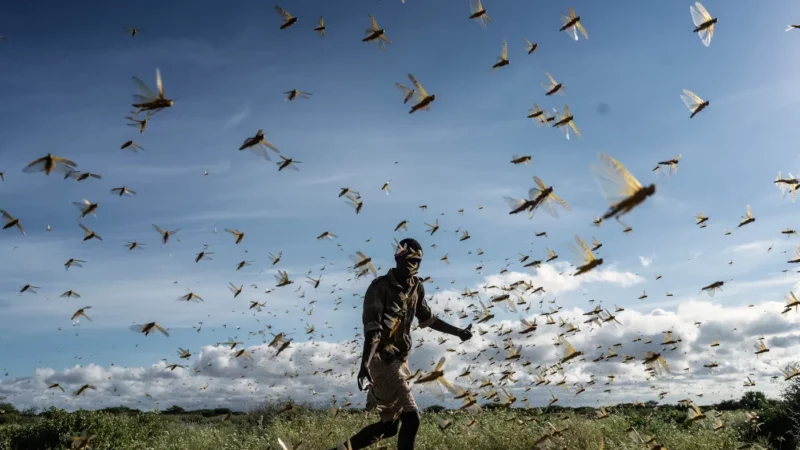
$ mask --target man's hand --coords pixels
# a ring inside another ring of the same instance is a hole
[[[358,388],[362,391],[367,390],[373,382],[373,380],[368,367],[366,366],[362,366],[357,376]],[[365,382],[369,381],[369,385]]]
[[[460,330],[458,336],[461,340],[463,342],[468,340],[471,339],[472,335],[471,328],[472,328],[472,324],[470,324],[467,328],[463,329]]]

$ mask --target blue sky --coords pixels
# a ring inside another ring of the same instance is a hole
[[[707,1],[704,6],[721,21],[708,49],[693,35],[688,3],[572,2],[590,36],[577,42],[557,31],[568,4],[487,1],[484,6],[494,21],[484,29],[468,19],[468,2],[381,1],[307,2],[281,4],[301,20],[284,31],[271,3],[240,2],[234,7],[206,1],[191,4],[81,2],[81,6],[18,1],[0,5],[0,57],[6,70],[0,71],[2,135],[0,139],[0,207],[21,218],[27,237],[11,229],[0,233],[0,308],[6,317],[0,355],[9,383],[29,379],[37,368],[64,369],[80,365],[147,367],[173,357],[178,346],[198,349],[235,336],[254,346],[261,341],[246,334],[269,325],[305,341],[304,320],[325,332],[313,341],[345,342],[361,327],[360,303],[367,281],[350,281],[347,256],[360,249],[388,269],[393,238],[417,237],[428,249],[422,272],[435,280],[426,287],[440,310],[452,291],[478,286],[505,267],[523,273],[518,253],[544,260],[546,246],[576,264],[569,247],[574,235],[602,240],[607,277],[576,285],[556,275],[549,287],[564,308],[590,309],[589,298],[644,313],[680,313],[709,282],[734,279],[714,304],[732,308],[780,299],[800,278],[780,272],[795,246],[778,232],[797,221],[796,207],[771,184],[778,171],[799,173],[794,119],[800,112],[800,91],[794,82],[800,37],[783,29],[800,8],[788,0],[763,5]],[[611,220],[598,230],[590,222],[608,207],[589,169],[600,151],[616,156],[644,184],[657,183],[657,195],[624,219],[635,230],[628,236]],[[126,125],[135,75],[153,87],[156,67],[162,72],[166,94],[176,105],[155,115],[143,135]],[[532,175],[539,176],[573,207],[555,219],[540,211],[533,220],[509,215],[502,196],[523,197],[533,184]],[[28,162],[49,152],[74,160],[81,170],[103,174],[102,180],[75,181],[20,172]],[[556,130],[536,127],[525,115],[535,102],[546,109],[570,107],[583,138],[567,140]],[[285,171],[237,147],[260,127],[283,154],[301,161],[298,172]],[[394,82],[406,83],[409,71],[436,97],[431,111],[409,115]],[[82,221],[106,240],[83,243],[73,202],[85,198],[101,203],[97,216]],[[393,42],[385,52],[361,41],[371,13]],[[692,121],[679,96],[684,87],[712,102]],[[172,337],[135,335],[127,326],[154,320],[170,328]],[[361,192],[366,206],[358,216],[336,195],[345,185]],[[656,162],[683,154],[677,175],[667,179],[650,172]],[[567,86],[566,97],[544,97],[545,71]],[[93,321],[72,328],[70,314],[87,304]],[[492,73],[503,39],[508,39],[510,65]],[[151,224],[181,231],[163,248]],[[295,88],[313,93],[310,100],[286,102],[282,93]],[[297,283],[275,290],[273,275],[280,267]],[[190,288],[207,301],[188,305],[174,301]],[[749,203],[758,221],[734,231]],[[137,154],[121,152],[118,146],[132,138],[146,150]],[[316,292],[302,281],[308,270],[324,279]],[[532,154],[532,166],[510,165],[511,154]],[[116,198],[108,190],[125,184],[138,195]],[[710,217],[708,229],[697,229],[692,217],[701,211]],[[237,246],[223,228],[245,230],[245,241]],[[311,30],[323,14],[328,29],[324,40]],[[233,300],[226,283],[245,284],[244,294]],[[137,240],[147,244],[141,252],[127,252],[124,242]],[[439,218],[441,231],[427,237],[424,224]],[[267,301],[265,310],[253,315],[246,300]],[[205,242],[214,260],[193,263]],[[70,257],[88,261],[84,268],[62,269]],[[534,55],[525,55],[523,37],[540,44]],[[42,287],[38,295],[17,295],[27,283]],[[336,241],[319,242],[314,237],[327,230],[339,235]],[[81,292],[82,299],[59,299],[68,288]],[[284,259],[272,268],[267,255],[280,251]],[[409,233],[392,231],[400,220],[409,220]],[[300,311],[311,300],[317,301],[312,317]],[[124,26],[143,28],[134,39],[124,33]],[[468,230],[472,238],[460,243],[455,229]],[[233,269],[240,260],[256,261],[240,272]],[[391,178],[392,195],[379,190]],[[305,299],[293,291],[304,284]],[[447,252],[451,266],[438,261]],[[795,327],[798,321],[775,314]],[[651,296],[638,302],[642,288]],[[191,326],[205,322],[200,334]]]

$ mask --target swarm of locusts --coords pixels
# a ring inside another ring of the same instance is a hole
[[[545,404],[538,411],[547,411],[559,402],[559,388],[575,397],[589,390],[600,388],[601,381],[593,375],[582,382],[567,383],[569,368],[579,364],[600,364],[613,360],[632,368],[629,372],[653,384],[682,372],[687,372],[689,368],[670,366],[669,355],[681,348],[682,339],[676,330],[665,330],[657,337],[638,337],[633,342],[639,345],[651,345],[650,350],[640,351],[626,350],[623,342],[591,348],[582,337],[603,327],[618,329],[631,324],[620,315],[625,309],[615,305],[613,309],[599,304],[579,318],[566,318],[562,306],[557,304],[555,297],[545,305],[544,297],[550,287],[525,280],[520,280],[510,285],[484,285],[482,291],[466,288],[459,298],[470,305],[454,312],[448,305],[439,305],[447,315],[452,315],[476,325],[476,334],[489,336],[491,350],[483,350],[475,355],[469,355],[465,349],[443,337],[431,344],[447,350],[448,355],[431,362],[431,367],[419,368],[415,372],[407,371],[405,381],[413,386],[428,389],[440,399],[448,397],[461,403],[459,412],[469,416],[467,430],[477,426],[481,420],[481,402],[497,405],[504,410],[520,407],[535,411],[527,392],[537,387],[551,389]],[[598,228],[613,218],[621,225],[623,233],[635,235],[634,228],[654,199],[658,200],[656,183],[641,183],[622,163],[606,152],[598,152],[597,160],[589,164],[598,188],[606,200],[603,204],[594,204],[596,219],[590,224]],[[259,349],[260,355],[253,349],[244,348],[243,338],[235,336],[217,344],[228,352],[230,359],[256,365],[255,361],[267,351],[270,359],[289,358],[284,352],[291,353],[307,341],[313,344],[332,328],[327,322],[314,324],[312,318],[317,299],[298,307],[308,318],[292,332],[290,323],[282,323],[250,333],[263,341],[264,347]],[[537,102],[520,121],[530,119],[537,127],[554,128],[562,132],[567,140],[582,137],[576,122],[576,114],[581,117],[580,107],[573,113],[568,104],[560,102],[544,108],[538,106],[557,98],[566,97],[568,78],[555,77],[549,72],[541,71],[536,79],[542,82],[543,92],[537,87]],[[497,199],[499,203],[505,202],[514,220],[524,220],[524,214],[533,224],[537,212],[542,209],[555,219],[563,220],[560,215],[575,214],[567,201],[559,195],[564,193],[563,185],[545,183],[539,176],[532,176],[533,184],[522,199],[506,196]],[[134,76],[133,81],[137,91],[126,117],[136,137],[144,134],[150,122],[158,122],[162,117],[180,109],[180,104],[166,96],[160,69],[155,68],[155,91],[139,78]],[[306,164],[281,152],[264,129],[249,129],[230,143],[230,150],[236,157],[262,164],[273,156],[281,160],[274,163],[282,176],[294,177],[290,171],[299,172],[298,164],[305,166],[313,163],[309,160]],[[579,282],[597,275],[613,264],[613,244],[604,247],[603,243],[589,233],[580,232],[570,244],[577,259],[571,267],[558,274],[573,282]],[[274,290],[294,291],[299,299],[304,299],[307,292],[313,293],[324,290],[327,275],[323,278],[324,265],[315,277],[312,270],[298,276],[284,265],[294,256],[283,250],[274,249],[269,253],[270,267],[278,271],[274,276],[275,282],[265,289],[266,295]],[[22,171],[29,174],[36,173],[55,174],[59,182],[81,183],[89,189],[102,178],[100,174],[83,170],[78,163],[66,157],[48,153],[26,164]],[[434,107],[448,101],[443,95],[437,103],[436,95],[427,91],[416,76],[406,72],[407,82],[393,83],[402,95],[402,103],[397,99],[397,115],[408,107],[408,114],[420,113],[407,119],[417,121],[426,114],[433,114]],[[476,65],[489,76],[502,77],[518,64],[517,55],[513,66],[510,61],[515,52],[522,58],[540,58],[539,43],[522,38],[525,44],[523,49],[518,42],[510,49],[507,39],[492,44],[493,52],[501,51],[492,66],[488,59]],[[75,216],[75,228],[70,232],[86,246],[102,245],[103,237],[88,226],[89,222],[105,213],[105,201],[87,193],[92,200],[81,198],[73,203],[80,213],[72,209]],[[326,22],[322,15],[312,24],[278,6],[274,6],[281,23],[272,25],[283,35],[297,32],[314,33],[323,45],[337,30],[335,24]],[[449,233],[454,241],[472,243],[469,231],[463,228],[447,229],[446,216],[441,213],[443,223],[440,229],[439,218],[415,221],[413,217],[397,218],[392,233],[406,232],[415,225],[426,226],[425,233],[432,239]],[[393,32],[393,38],[399,40],[395,46],[388,36],[388,32],[372,14],[364,14],[360,19],[368,26],[359,44],[355,35],[352,39],[354,46],[362,46],[369,52],[374,52],[362,43],[372,44],[389,55],[399,46],[402,34]],[[351,250],[348,283],[380,276],[381,268],[375,253],[363,247],[358,250]],[[525,358],[529,345],[520,344],[519,340],[542,334],[542,328],[558,332],[551,343],[556,356],[552,361],[532,361]],[[568,45],[587,45],[588,33],[582,17],[570,6],[567,13],[562,13],[560,26],[553,20],[552,33],[563,33],[570,39],[581,43]],[[694,29],[705,47],[709,47],[718,21],[697,1],[689,7]],[[570,425],[567,420],[555,425],[551,423],[537,425],[536,449],[564,448],[564,437]],[[351,209],[347,216],[353,221],[363,211],[370,211],[367,192],[364,197],[350,186],[329,191],[331,201],[344,201]],[[525,269],[536,271],[560,258],[555,249],[547,248],[538,256],[527,254],[512,255],[500,274],[508,272],[508,268],[515,260]],[[718,416],[702,410],[696,400],[688,399],[682,402],[686,409],[686,424],[710,423],[714,432],[725,430],[725,426]],[[149,321],[128,326],[129,330],[149,339],[165,339],[171,336],[166,317],[152,317]],[[2,229],[21,239],[33,230],[22,212],[0,209],[2,216]],[[69,379],[59,380],[57,373],[47,380],[49,392],[82,398],[100,394],[108,394],[92,384],[82,384],[70,393],[64,389]],[[152,230],[147,226],[154,245],[170,249],[187,233],[178,234],[183,228],[167,227],[163,222],[161,227],[152,223]],[[709,114],[714,114],[709,102],[688,89],[683,89],[679,96],[690,112],[689,119],[693,119],[703,111],[707,111],[697,119],[701,121]],[[648,161],[646,168],[652,168],[652,176],[677,176],[678,163],[683,161],[681,153],[673,157],[666,155]],[[312,104],[325,94],[309,86],[317,95],[288,86],[275,93],[283,95],[288,108],[297,105],[296,100],[305,100]],[[467,18],[483,27],[496,26],[481,0],[473,0],[468,14],[458,19],[467,24]],[[317,368],[307,361],[296,358],[294,364],[316,377],[336,377],[339,384],[347,383],[346,374],[339,374],[331,367]],[[633,445],[654,449],[665,449],[659,436],[644,435],[632,427],[625,431]],[[224,228],[230,246],[237,249],[245,246],[254,232],[238,224],[237,228]],[[789,193],[794,202],[799,181],[790,173],[784,178],[779,172],[773,183],[784,197]],[[236,284],[229,282],[225,287],[232,300],[249,291],[262,290],[264,281]],[[194,267],[213,263],[215,254],[205,242],[202,247],[195,247],[193,261],[183,261]],[[83,320],[94,323],[88,312],[98,320],[99,308],[87,305],[74,310],[68,318],[76,326]],[[732,279],[718,279],[703,286],[697,286],[698,293],[712,297],[730,286]],[[759,226],[750,204],[741,209],[745,212],[739,223],[732,222],[727,225],[735,231],[746,226],[746,230]],[[96,436],[85,431],[67,436],[72,448],[89,448],[91,442]],[[208,302],[192,288],[174,301],[200,308]],[[770,349],[764,339],[759,339],[749,352],[754,360],[761,361],[770,357]],[[338,235],[330,231],[315,230],[314,234],[309,236],[309,242],[320,241],[320,245],[334,245]],[[391,200],[392,187],[402,188],[389,179],[382,184],[372,186],[369,193]],[[256,260],[246,256],[229,262],[230,273],[245,273]],[[800,301],[793,291],[786,295],[781,314],[799,313]],[[110,192],[116,200],[123,202],[138,193],[120,182]],[[705,228],[716,220],[700,212],[694,217],[687,215],[688,227]],[[800,376],[800,367],[789,365],[780,368],[780,374],[773,375],[775,379],[791,380]],[[494,316],[499,309],[520,315],[518,326],[511,327]],[[340,408],[351,406],[350,398],[353,393],[337,394],[333,396],[335,414],[339,414]],[[251,300],[246,312],[255,314],[272,309],[269,301]],[[531,165],[534,161],[532,155],[513,155],[509,163],[521,168]],[[393,338],[403,324],[388,314],[383,324]],[[62,265],[72,273],[90,263],[85,260],[71,258]],[[338,282],[334,283],[330,295],[337,296],[333,302],[336,310],[345,309]],[[119,251],[123,253],[144,250],[146,244],[129,240]],[[20,285],[18,295],[33,296],[43,287],[31,284]],[[615,380],[622,377],[610,370],[602,385],[605,393],[610,393]],[[442,417],[436,422],[443,433],[457,425],[451,417]],[[447,373],[446,360],[467,362],[467,367],[455,372]],[[137,153],[145,148],[129,139],[118,150]],[[435,72],[430,70],[421,77],[433,87],[442,85],[442,79],[436,80]],[[435,263],[450,265],[454,254],[453,250],[436,256]],[[350,355],[327,356],[348,365],[345,359],[358,357],[358,348],[353,344]],[[722,364],[709,356],[702,366],[704,370],[714,371]],[[164,365],[165,370],[178,373],[187,369],[187,365],[172,363]],[[82,298],[77,291],[70,289],[60,294],[60,298],[68,300]],[[537,301],[543,313],[533,317],[522,317]],[[189,360],[193,353],[189,349],[177,347],[177,358]],[[493,372],[478,372],[474,367],[486,361],[487,357]],[[143,35],[144,28],[125,27],[125,31],[132,37]],[[606,420],[611,413],[601,406],[597,411],[596,420]],[[793,256],[788,256],[787,264],[800,264],[800,246]],[[300,444],[290,445],[287,440],[277,439],[277,445],[284,449],[298,448]],[[787,228],[780,232],[788,239],[798,234],[794,229]],[[534,239],[547,237],[547,231],[539,229],[534,230]],[[299,367],[296,373],[285,373],[287,380],[301,377]],[[709,351],[715,351],[721,344],[716,338],[709,346]],[[748,376],[743,386],[755,386],[757,381]],[[643,290],[637,300],[642,301],[648,298],[648,290]],[[665,389],[655,393],[662,399],[670,393]],[[530,378],[530,386],[522,386],[522,378]],[[675,114],[685,121],[685,109]],[[419,278],[419,282],[424,284],[433,281],[428,278]],[[278,414],[289,413],[294,407],[289,406]],[[522,196],[526,187],[514,187]],[[352,343],[363,337],[358,330]],[[428,209],[428,204],[419,206],[421,213]],[[154,316],[160,316],[160,311],[147,311]],[[258,157],[243,155],[245,149]],[[483,255],[483,249],[477,248],[474,254]],[[203,326],[201,321],[195,328],[199,333]],[[800,25],[790,25],[787,31],[800,27]],[[0,182],[4,181],[5,173],[0,172]],[[476,269],[479,274],[483,268],[482,262]],[[632,170],[639,175],[639,169],[631,165]],[[337,249],[344,251],[342,245],[336,242]],[[757,416],[748,422],[759,423]],[[508,167],[508,160],[504,159],[500,162]],[[205,368],[197,367],[194,371],[201,372]],[[599,448],[603,448],[603,440],[599,440]],[[690,154],[688,160],[685,164],[692,164]],[[633,227],[622,221],[624,217]],[[591,17],[586,17],[592,28]],[[175,358],[175,347],[170,352]],[[387,81],[387,90],[393,89]],[[456,213],[464,215],[463,208]],[[576,145],[562,141],[563,145]],[[302,337],[289,337],[296,333]],[[515,422],[523,419],[514,417]],[[172,84],[177,82],[167,78]],[[696,322],[698,328],[703,324]]]

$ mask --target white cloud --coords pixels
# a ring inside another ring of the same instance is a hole
[[[743,253],[754,254],[757,252],[762,252],[766,253],[768,248],[776,246],[780,249],[787,242],[777,239],[773,239],[771,240],[762,240],[749,242],[732,246],[727,249],[727,251],[738,253]],[[775,251],[778,249],[774,249],[771,251]]]
[[[250,113],[250,108],[248,104],[244,109],[237,113],[232,115],[225,124],[223,128],[227,130],[234,128],[241,123],[244,119],[248,117]]]
[[[447,356],[446,376],[452,380],[469,365],[475,381],[486,377],[497,384],[501,370],[515,371],[510,389],[520,399],[526,397],[534,404],[541,404],[552,393],[560,397],[559,405],[588,405],[657,399],[657,392],[668,392],[665,402],[704,394],[703,403],[740,395],[742,382],[749,373],[760,389],[774,396],[781,386],[768,381],[800,353],[800,341],[796,340],[800,314],[781,315],[782,303],[777,301],[761,302],[754,308],[716,304],[710,301],[693,299],[679,303],[675,309],[627,310],[615,313],[620,325],[605,324],[601,327],[584,323],[586,308],[562,308],[554,317],[576,325],[581,331],[566,337],[585,357],[563,366],[569,390],[574,391],[573,383],[582,383],[587,391],[577,397],[553,386],[562,376],[549,375],[553,385],[534,387],[528,392],[522,390],[535,381],[535,366],[549,367],[560,359],[562,350],[552,344],[565,328],[547,324],[537,311],[519,311],[531,320],[537,318],[538,330],[527,336],[520,335],[521,324],[516,316],[494,308],[496,319],[476,326],[474,340],[461,344],[452,336],[442,345],[436,343],[437,334],[429,329],[414,331],[414,338],[424,344],[412,351],[411,368],[426,371],[440,356]],[[78,408],[123,405],[141,408],[166,408],[173,404],[191,408],[226,406],[241,409],[251,408],[263,400],[287,398],[324,404],[335,394],[341,402],[347,396],[355,406],[363,405],[363,395],[357,392],[354,377],[362,343],[358,338],[346,341],[308,340],[302,331],[292,336],[296,341],[279,356],[264,343],[272,337],[265,329],[250,330],[247,347],[254,360],[234,357],[235,352],[221,345],[200,347],[184,369],[168,370],[166,361],[156,361],[148,367],[104,367],[94,364],[63,369],[39,368],[29,377],[8,378],[0,382],[0,395],[21,406]],[[648,381],[641,360],[649,350],[662,353],[672,369],[672,374]],[[521,349],[522,360],[511,363],[504,360],[500,330],[512,330],[507,336]],[[635,278],[619,273],[598,273],[592,282],[628,283]],[[506,284],[531,275],[514,273],[486,277],[486,281]],[[444,403],[425,389],[414,388],[419,404]],[[560,277],[550,277],[550,289],[563,291],[576,290],[579,284],[565,284]],[[751,347],[762,334],[771,351],[757,358]],[[675,351],[661,344],[666,330],[681,340]],[[608,354],[613,345],[620,356],[614,360],[592,363],[601,353]],[[99,388],[76,398],[70,394],[87,382]],[[174,353],[179,343],[172,343],[176,347],[163,353],[169,363],[182,363]],[[46,389],[50,383],[60,383],[68,392]],[[716,360],[720,367],[711,372],[702,365]],[[603,385],[612,370],[617,378],[608,386]],[[622,364],[622,355],[634,356],[637,360]],[[447,320],[464,325],[468,322],[442,316]],[[455,383],[473,390],[464,379]],[[435,294],[435,301],[454,292]],[[715,349],[709,345],[716,338],[721,344]],[[445,405],[458,406],[457,402],[446,400]],[[465,355],[446,351],[452,347]],[[597,384],[587,385],[594,375]]]
[[[786,274],[777,275],[770,277],[751,281],[737,282],[732,282],[730,288],[725,290],[728,292],[742,292],[751,290],[783,286],[795,286],[795,290],[799,284],[800,286],[800,276],[796,273],[784,273]]]
[[[639,256],[640,262],[643,267],[648,267],[652,262],[652,258],[650,258],[643,256]]]
[[[534,275],[518,272],[510,272],[502,275],[490,276],[486,278],[486,284],[499,286],[506,285],[522,280],[528,281],[535,286],[544,286],[549,293],[555,294],[564,293],[575,290],[584,284],[597,283],[604,283],[620,287],[627,287],[645,282],[644,278],[633,273],[620,271],[610,268],[599,268],[578,276],[573,276],[574,267],[567,263],[554,263],[552,264],[543,264],[535,270]]]

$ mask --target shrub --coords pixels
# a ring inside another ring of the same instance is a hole
[[[19,412],[15,406],[13,404],[9,403],[0,403],[0,414],[4,415],[9,414],[18,414]]]
[[[761,411],[760,415],[762,423],[758,432],[758,435],[767,439],[774,450],[795,450],[797,447],[797,442],[794,435],[791,432],[793,425],[789,412],[783,403],[768,408]]]
[[[79,411],[71,413],[53,407],[34,418],[21,417],[19,422],[0,426],[0,450],[52,450],[68,448],[61,438],[66,434],[77,434],[86,429],[97,436],[91,448],[122,450],[228,450],[261,450],[274,447],[278,438],[291,446],[303,442],[307,448],[330,448],[347,439],[364,426],[377,420],[375,414],[365,415],[361,409],[346,409],[335,417],[327,411],[300,406],[293,411],[274,415],[287,404],[281,403],[266,408],[266,413],[235,414],[223,422],[218,415],[204,417],[203,413],[215,414],[213,409],[171,414],[156,411],[118,414],[102,411]],[[460,411],[449,411],[437,405],[423,412],[417,447],[441,450],[485,449],[529,450],[542,434],[551,432],[550,424],[564,431],[557,448],[596,449],[602,440],[608,450],[641,450],[642,446],[634,442],[625,430],[634,424],[643,436],[651,435],[671,450],[736,450],[742,442],[764,444],[766,439],[745,421],[744,411],[725,412],[721,418],[727,426],[724,430],[713,431],[713,418],[687,426],[685,422],[685,409],[672,405],[662,405],[656,408],[622,406],[609,407],[610,417],[599,421],[590,409],[550,408],[545,410],[514,408],[484,408],[483,412],[475,415]],[[763,433],[772,426],[773,450],[788,450],[795,441],[785,435],[792,425],[786,402],[776,402],[760,413],[766,418]],[[436,423],[442,416],[453,420],[452,426],[443,432]],[[258,426],[262,416],[266,419],[269,413],[269,422]],[[385,442],[383,448],[394,448],[394,442]],[[466,427],[473,418],[477,421],[476,427]]]
[[[168,414],[166,415],[175,414],[183,414],[187,411],[185,409],[179,406],[175,405],[174,405],[163,411],[162,410],[162,414]]]
[[[445,411],[446,407],[439,405],[433,405],[424,409],[425,414],[426,413],[440,413],[444,411]]]
[[[783,390],[780,401],[776,402],[771,401],[759,392],[747,392],[739,402],[748,409],[754,409],[759,413],[762,424],[755,434],[768,440],[772,448],[776,450],[795,450],[800,442],[800,379],[795,378]],[[761,406],[761,408],[751,408],[755,405]]]

